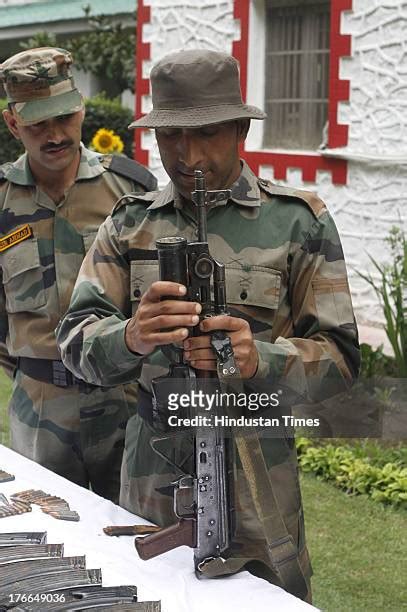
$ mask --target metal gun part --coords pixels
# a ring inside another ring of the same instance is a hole
[[[121,604],[132,606],[137,600],[137,587],[133,585],[128,586],[80,588],[71,589],[63,594],[65,601],[40,603],[36,602],[21,604],[18,607],[14,608],[15,612],[63,612],[67,611],[71,612],[79,610],[98,609],[114,610],[119,609]]]
[[[230,545],[230,530],[227,497],[227,466],[225,439],[218,428],[198,428],[195,436],[196,454],[196,477],[197,481],[196,494],[197,528],[197,546],[194,552],[195,569],[201,572],[203,563],[209,560],[220,556]]]
[[[15,476],[3,470],[0,470],[0,483],[3,483],[13,481],[15,480]]]
[[[6,564],[12,561],[20,561],[40,558],[61,557],[63,556],[63,544],[29,544],[25,545],[4,547],[0,548],[0,565]]]
[[[0,584],[2,588],[5,585],[45,574],[52,573],[60,570],[64,571],[68,568],[79,569],[86,569],[86,560],[85,556],[76,556],[74,557],[49,558],[26,561],[13,562],[0,566]]]
[[[47,538],[47,532],[8,532],[6,533],[0,533],[0,547],[7,546],[13,546],[25,544],[46,544]]]
[[[19,593],[28,593],[31,595],[57,592],[89,585],[101,585],[102,582],[101,569],[95,569],[85,570],[81,569],[71,569],[51,574],[51,573],[31,579],[24,580],[8,585],[7,592],[0,588],[0,608],[8,609],[14,606],[14,602],[10,602],[10,592]]]

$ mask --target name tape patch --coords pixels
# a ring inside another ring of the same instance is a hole
[[[27,224],[15,230],[6,236],[0,238],[0,252],[4,251],[18,243],[31,237],[33,234],[31,227]]]

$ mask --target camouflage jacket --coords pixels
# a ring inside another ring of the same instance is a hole
[[[327,376],[342,383],[356,377],[359,366],[359,348],[343,253],[335,225],[325,205],[315,194],[275,185],[255,177],[244,162],[240,178],[233,186],[230,201],[217,203],[207,212],[208,240],[211,254],[226,265],[227,300],[230,313],[249,321],[260,357],[258,377],[284,378],[293,388],[303,393],[312,379],[312,396],[318,395],[318,386]],[[136,376],[144,389],[149,391],[151,378],[167,371],[168,362],[159,349],[144,359],[130,352],[123,341],[126,322],[136,311],[141,295],[158,276],[155,242],[157,238],[174,235],[184,236],[188,241],[197,240],[194,205],[182,201],[171,182],[163,191],[136,196],[126,204],[119,205],[102,226],[80,272],[69,309],[61,325],[58,338],[63,358],[68,367],[91,383],[107,385],[130,382]]]
[[[107,170],[110,160],[82,147],[80,163],[75,182],[58,205],[46,194],[37,187],[31,173],[26,152],[15,163],[6,163],[0,169],[0,365],[11,375],[15,366],[17,357],[35,357],[49,359],[59,359],[55,337],[55,327],[68,306],[75,281],[85,254],[90,248],[100,225],[111,211],[114,204],[123,194],[136,190],[144,191],[143,187],[134,181]]]

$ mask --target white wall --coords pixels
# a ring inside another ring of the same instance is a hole
[[[381,262],[388,258],[388,251],[384,240],[392,225],[401,223],[407,228],[407,7],[406,0],[353,0],[353,11],[342,14],[341,33],[352,35],[352,57],[341,59],[340,77],[351,80],[350,102],[339,105],[339,122],[349,124],[349,145],[338,153],[348,159],[348,179],[346,187],[332,185],[330,173],[319,172],[316,183],[303,183],[300,170],[292,169],[288,172],[287,183],[316,191],[327,203],[338,225],[348,265],[356,314],[359,322],[379,324],[382,319],[381,310],[374,292],[358,277],[356,270],[366,271],[372,268],[369,262],[368,252]],[[240,24],[233,19],[233,0],[198,2],[170,0],[150,0],[145,2],[151,6],[151,23],[144,26],[143,41],[151,44],[151,60],[143,64],[143,76],[148,77],[152,65],[167,53],[184,48],[208,48],[231,52],[233,41],[240,39]],[[263,70],[259,59],[264,38],[262,12],[263,0],[255,0],[251,16],[254,27],[250,35],[248,90],[248,102],[262,106],[260,93],[264,87]],[[142,144],[150,150],[150,166],[163,182],[166,177],[161,166],[153,135],[147,133]],[[257,131],[251,134],[250,148],[259,146],[261,135],[258,131],[260,122],[252,122],[257,124]],[[266,178],[273,178],[273,168],[263,166],[261,174]],[[143,109],[146,113],[152,105],[148,95],[143,101]]]

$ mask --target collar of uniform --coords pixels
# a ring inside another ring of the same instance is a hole
[[[79,166],[77,174],[76,181],[85,180],[93,178],[100,175],[106,171],[106,170],[102,165],[100,161],[100,154],[96,152],[92,151],[88,149],[82,143],[80,148],[81,154]]]
[[[261,205],[260,190],[257,178],[244,160],[241,160],[242,164],[242,170],[239,178],[232,186],[231,200],[240,205],[248,207],[258,207]]]
[[[256,177],[243,159],[242,161],[242,170],[238,180],[232,186],[231,200],[240,205],[252,207],[261,205],[260,198],[260,191]],[[152,204],[147,208],[150,210],[160,208],[170,203],[174,203],[174,208],[182,208],[182,200],[179,194],[171,181],[158,195],[154,192],[144,194],[138,198],[147,201],[152,201]],[[221,201],[214,206],[221,206],[226,204],[226,201]]]
[[[3,167],[4,176],[9,182],[24,186],[35,186],[35,182],[29,165],[27,152],[25,152],[14,162],[9,164],[5,167]]]

